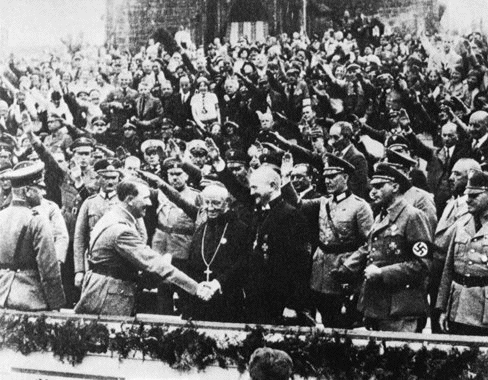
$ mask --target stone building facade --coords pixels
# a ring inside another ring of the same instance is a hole
[[[342,16],[347,8],[353,17],[357,9],[368,16],[378,17],[393,28],[397,27],[403,30],[413,30],[424,26],[426,16],[436,18],[437,0],[106,0],[107,8],[107,17],[106,30],[108,42],[129,49],[134,53],[156,29],[163,27],[174,34],[181,26],[190,29],[193,40],[199,45],[212,41],[214,37],[230,37],[232,23],[253,23],[260,22],[265,25],[264,33],[274,35],[284,32],[300,31],[302,20],[303,2],[306,1],[307,25],[307,32],[321,34],[329,27],[333,26],[332,20]]]

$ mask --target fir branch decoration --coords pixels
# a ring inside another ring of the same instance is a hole
[[[396,345],[388,346],[387,342],[371,340],[365,345],[355,345],[347,335],[336,333],[331,335],[315,329],[307,333],[292,331],[279,334],[261,327],[251,328],[223,338],[211,336],[190,324],[180,328],[139,323],[121,325],[119,329],[109,328],[104,324],[96,321],[87,322],[75,318],[59,322],[51,322],[44,316],[35,317],[3,314],[0,318],[0,349],[11,349],[26,355],[35,352],[52,352],[54,356],[73,365],[81,363],[88,353],[109,353],[120,360],[138,355],[155,360],[160,360],[180,372],[192,369],[203,370],[212,364],[225,368],[235,365],[242,374],[255,348],[266,346],[283,350],[289,353],[293,360],[295,373],[305,378],[310,377],[325,379],[439,379],[488,379],[488,355],[476,348],[463,350],[452,348],[448,351],[422,346],[417,351],[406,345],[400,346]]]

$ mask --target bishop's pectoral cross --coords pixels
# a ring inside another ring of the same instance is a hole
[[[206,275],[206,281],[209,282],[210,280],[210,274],[213,273],[210,269],[209,266],[204,272]]]

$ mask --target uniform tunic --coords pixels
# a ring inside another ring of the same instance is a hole
[[[425,316],[428,309],[426,290],[426,280],[428,276],[430,267],[430,258],[416,256],[413,252],[412,246],[419,241],[430,242],[431,238],[430,228],[424,214],[420,211],[406,202],[405,198],[401,197],[388,208],[386,216],[378,215],[375,220],[371,231],[368,237],[368,242],[346,260],[343,265],[353,273],[362,273],[367,266],[373,264],[382,269],[381,280],[375,281],[365,280],[362,285],[358,307],[365,317],[382,320],[419,316]]]
[[[180,208],[173,203],[164,195],[160,192],[159,197],[159,206],[157,212],[158,222],[158,226],[154,235],[152,246],[154,249],[162,254],[171,253],[172,257],[181,260],[186,260],[189,254],[188,250],[195,227],[194,221]],[[201,203],[199,195],[199,192],[189,187],[187,187],[179,193],[184,200],[197,206]]]
[[[196,293],[197,283],[185,274],[163,260],[161,256],[145,244],[147,238],[142,236],[138,229],[138,221],[126,210],[120,206],[116,206],[102,217],[93,231],[90,243],[91,247],[90,262],[91,269],[85,276],[80,300],[75,307],[75,312],[82,313],[117,315],[132,315],[134,311],[136,288],[136,278],[139,270],[155,273],[164,279],[177,285],[192,294]]]
[[[367,202],[359,197],[348,192],[342,194],[338,197],[322,197],[318,200],[307,201],[303,202],[302,210],[304,214],[308,215],[312,207],[319,208],[318,222],[319,226],[319,237],[321,244],[316,250],[313,257],[311,283],[311,288],[318,292],[338,295],[342,293],[340,284],[329,275],[331,270],[340,265],[347,256],[347,252],[351,252],[357,249],[364,243],[373,223],[373,213]],[[328,205],[330,213],[330,219],[327,210]]]
[[[93,195],[85,200],[80,209],[76,222],[74,240],[74,272],[86,272],[85,263],[85,253],[88,248],[91,235],[91,232],[98,221],[105,213],[109,209],[113,206],[119,203],[115,190],[109,194],[101,193]]]
[[[28,208],[26,202],[14,200],[9,207],[0,212],[0,224],[2,228],[2,239],[0,239],[0,286],[0,307],[30,311],[58,309],[64,306],[65,298],[61,281],[61,276],[54,245],[54,241],[49,221],[42,216],[36,211]]]
[[[480,230],[476,231],[474,217],[470,214],[456,222],[454,233],[448,251],[439,289],[436,307],[443,312],[447,312],[449,321],[476,327],[488,328],[488,304],[486,296],[488,287],[488,223],[484,224]]]

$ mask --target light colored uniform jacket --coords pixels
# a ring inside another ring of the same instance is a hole
[[[442,311],[448,313],[449,321],[480,327],[488,327],[488,304],[487,300],[488,282],[488,223],[484,224],[479,231],[475,231],[474,216],[470,215],[460,220],[455,224],[455,230],[448,251],[439,289],[436,307]],[[456,276],[471,278],[486,279],[487,286],[476,286],[468,287],[458,283],[454,278]]]
[[[85,276],[80,300],[74,309],[78,313],[121,315],[131,315],[134,311],[136,288],[135,279],[139,270],[155,273],[167,281],[176,284],[191,294],[196,294],[197,283],[185,274],[166,262],[161,255],[146,245],[144,239],[138,229],[138,221],[127,211],[120,206],[116,206],[104,215],[94,228],[91,240],[91,253],[89,258],[90,264],[94,269],[87,272]],[[107,272],[124,274],[120,278],[98,273],[96,268],[105,267]]]
[[[0,225],[2,229],[2,236],[0,243],[0,307],[31,311],[59,309],[65,305],[65,297],[62,285],[59,265],[57,261],[52,232],[49,221],[35,210],[29,209],[24,202],[13,200],[10,206],[0,212]]]
[[[369,233],[374,220],[372,211],[368,203],[363,199],[353,194],[343,193],[344,198],[322,197],[318,199],[303,201],[301,210],[306,216],[313,205],[318,208],[319,239],[323,246],[318,246],[313,256],[311,280],[310,284],[312,289],[319,292],[329,294],[341,294],[342,286],[330,276],[330,271],[338,267],[352,251],[364,244]],[[327,204],[330,211],[330,219],[327,212]]]

